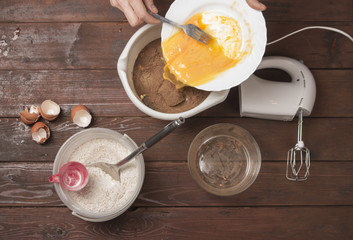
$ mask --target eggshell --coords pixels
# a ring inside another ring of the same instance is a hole
[[[20,114],[20,118],[22,122],[28,125],[35,123],[40,117],[39,109],[36,107],[32,105],[30,109],[29,110],[26,106],[25,108]]]
[[[45,120],[52,121],[56,119],[60,113],[60,106],[54,102],[50,100],[45,100],[41,105],[40,109],[39,110],[41,115]]]
[[[76,105],[76,106],[72,108],[71,114],[71,118],[74,123],[80,127],[87,127],[91,122],[92,117],[87,107],[83,105]]]
[[[40,144],[43,144],[50,136],[50,130],[48,126],[42,122],[38,122],[34,124],[31,130],[32,139],[36,142]]]

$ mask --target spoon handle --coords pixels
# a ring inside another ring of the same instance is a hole
[[[128,162],[136,156],[141,153],[147,149],[151,147],[173,131],[185,122],[185,118],[180,117],[179,118],[173,121],[166,126],[160,131],[156,134],[143,143],[143,144],[130,154],[126,157],[117,163],[118,167]]]
[[[148,9],[146,9],[148,13],[158,20],[162,22],[164,22],[176,27],[181,28],[182,28],[182,25],[179,24],[164,17],[158,14],[154,13]]]
[[[185,122],[185,119],[181,117],[173,121],[166,126],[160,131],[156,134],[147,140],[144,144],[145,144],[147,148],[149,148],[162,139],[173,131],[178,127]]]

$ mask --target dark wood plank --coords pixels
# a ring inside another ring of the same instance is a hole
[[[134,211],[129,211],[117,218],[106,223],[89,223],[72,216],[69,210],[65,208],[45,208],[41,209],[35,208],[3,208],[0,217],[0,234],[5,239],[111,239],[115,238],[124,239],[234,239],[232,238],[253,240],[272,239],[321,239],[334,240],[338,239],[347,240],[353,238],[353,232],[351,225],[353,218],[353,207],[329,207],[325,208],[317,207],[271,208],[247,208],[140,208]]]
[[[126,23],[119,24],[115,23],[35,23],[31,24],[25,23],[18,24],[6,23],[0,25],[0,35],[5,36],[8,52],[7,56],[1,55],[0,64],[0,69],[52,69],[75,68],[106,68],[115,69],[117,60],[127,41],[138,28],[132,28]],[[17,40],[12,40],[14,32],[20,28],[20,34]]]
[[[56,194],[53,186],[54,185],[48,182],[48,178],[51,174],[52,170],[52,163],[48,164],[32,164],[28,163],[16,164],[11,163],[0,165],[1,178],[0,182],[1,196],[0,198],[2,203],[7,206],[24,206],[28,205],[35,206],[64,206]]]
[[[285,163],[263,162],[258,178],[250,188],[240,194],[229,197],[220,197],[209,194],[198,186],[189,173],[187,163],[157,162],[146,162],[146,172],[144,184],[141,192],[133,207],[157,206],[161,207],[170,206],[186,206],[199,207],[222,206],[279,206],[352,205],[353,193],[353,162],[322,162],[312,161],[310,178],[304,182],[293,182],[285,179]],[[55,191],[53,184],[48,183],[48,178],[52,173],[52,163],[1,163],[0,168],[0,206],[34,206],[38,207],[49,206],[63,206]]]
[[[72,0],[69,2],[65,2],[58,0],[51,1],[33,0],[24,2],[20,0],[4,0],[0,2],[0,21],[21,22],[38,22],[42,21],[49,22],[97,21],[124,21],[126,17],[119,11],[111,7],[108,0],[99,1],[91,0]],[[329,1],[331,0],[310,0],[312,1],[299,0],[295,1],[285,0],[280,1],[276,0],[267,0],[263,2],[267,5],[268,10],[264,12],[265,18],[269,21],[352,21],[352,2],[349,0]],[[155,0],[155,3],[159,10],[160,14],[164,15],[173,0]]]
[[[12,71],[0,71],[0,96],[2,100],[0,102],[0,117],[18,117],[20,111],[27,105],[40,105],[43,100],[47,99],[51,99],[57,102],[61,107],[64,114],[68,116],[73,105],[80,104],[84,104],[93,112],[95,116],[127,116],[142,117],[146,115],[136,108],[127,96],[117,74],[116,70],[44,70],[40,71],[32,70],[16,70]],[[313,74],[316,80],[317,90],[317,97],[311,117],[353,117],[353,105],[349,103],[353,100],[352,83],[353,70],[312,70]],[[239,117],[239,101],[238,88],[233,88],[228,97],[224,102],[200,114],[200,116],[209,117]]]
[[[144,153],[146,161],[156,160],[160,161],[171,160],[186,160],[188,149],[194,137],[203,129],[213,124],[220,123],[230,123],[238,125],[249,131],[254,137],[260,148],[263,160],[274,160],[282,161],[286,159],[287,151],[295,145],[297,140],[297,121],[287,122],[262,120],[258,119],[242,118],[193,118],[187,120],[186,124],[172,133],[160,142]],[[53,161],[57,152],[62,144],[73,134],[82,130],[71,122],[68,118],[60,117],[57,121],[48,124],[51,129],[52,137],[43,145],[39,145],[31,140],[30,131],[30,127],[24,124],[18,119],[10,119],[6,118],[0,119],[0,161]],[[333,160],[349,161],[353,159],[353,142],[352,138],[353,124],[353,118],[344,119],[340,118],[324,119],[304,119],[303,134],[303,138],[307,147],[311,150],[311,154],[313,161],[320,160],[320,161]],[[165,126],[168,122],[149,118],[95,118],[90,127],[101,127],[113,129],[121,133],[126,133],[138,144],[142,143]]]
[[[333,2],[328,0],[322,1],[312,0],[308,1],[302,0],[293,1],[287,0],[267,0],[262,2],[267,5],[267,9],[264,14],[266,21],[294,21],[298,22],[303,21],[336,21],[333,19],[337,19],[337,21],[353,21],[353,14],[350,10],[353,6],[352,2],[348,0],[341,0]],[[344,6],[339,7],[338,4],[342,4]],[[343,9],[345,5],[349,9]]]
[[[300,60],[303,60],[306,65],[311,68],[352,68],[353,64],[353,44],[349,39],[339,34],[320,29],[313,29],[298,33],[273,45],[267,46],[265,55],[270,56],[285,56]],[[310,22],[303,24],[299,24],[296,22],[290,23],[292,22],[283,23],[269,22],[267,24],[268,32],[268,42],[272,41],[304,27],[319,25],[322,25],[337,28],[344,31],[353,36],[353,23],[351,22],[326,24],[328,22]],[[331,64],[326,64],[325,62],[329,62]]]
[[[63,114],[69,116],[72,107],[78,104],[84,104],[97,116],[146,116],[136,108],[127,96],[120,81],[116,70],[78,70],[22,71],[0,71],[0,95],[2,99],[0,103],[0,117],[17,117],[26,105],[30,106],[33,105],[40,106],[41,102],[47,99],[51,99],[60,104],[61,110]]]
[[[121,21],[126,21],[124,14],[119,10],[111,6],[109,0],[98,1],[92,0],[73,0],[69,2],[64,2],[60,0],[45,1],[39,0],[33,0],[24,2],[20,0],[13,0],[9,1],[5,0],[0,2],[0,22],[88,22],[95,22],[110,21],[114,22]],[[165,14],[170,5],[174,1],[170,0],[157,0],[155,3],[159,10],[159,14]],[[344,16],[337,16],[330,19],[337,19],[341,20],[345,19],[349,19],[349,14],[342,6],[334,9]],[[348,6],[348,2],[343,2],[344,5]]]
[[[116,69],[117,60],[124,47],[137,28],[132,28],[126,23],[11,23],[1,23],[0,28],[0,34],[8,45],[2,49],[3,53],[0,56],[0,69],[8,70],[23,69]],[[303,60],[309,68],[353,68],[353,45],[351,41],[339,34],[322,30],[313,30],[304,33],[300,33],[278,43],[267,47],[266,55],[277,55],[290,57]],[[329,23],[323,22],[294,23],[270,22],[267,24],[268,30],[268,40],[271,41],[300,28],[312,25],[324,24],[333,27],[337,27],[353,35],[353,22],[333,22]],[[12,40],[15,30],[21,29],[18,39]],[[3,52],[7,51],[6,57]]]
[[[345,115],[349,113],[347,112],[353,113],[353,104],[350,103],[353,101],[353,91],[352,93],[353,85],[353,72],[349,71],[349,73],[341,71],[313,71],[313,74],[316,81],[316,101],[313,109],[312,116],[329,117],[334,117],[346,116],[352,117],[349,115]],[[325,112],[330,112],[333,111],[332,114],[325,114]],[[346,114],[342,113],[346,111]]]

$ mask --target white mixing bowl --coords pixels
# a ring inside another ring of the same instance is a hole
[[[141,28],[131,37],[119,58],[117,65],[118,73],[124,88],[127,94],[130,99],[135,105],[138,108],[143,112],[148,115],[155,118],[165,120],[173,120],[179,117],[183,117],[186,118],[191,117],[203,111],[224,101],[228,95],[229,90],[218,91],[214,91],[210,92],[209,96],[200,104],[192,109],[184,112],[178,113],[167,113],[159,112],[150,108],[143,103],[136,93],[132,78],[134,65],[140,51],[147,45],[151,42],[161,37],[161,32],[162,24],[152,25],[147,24]]]

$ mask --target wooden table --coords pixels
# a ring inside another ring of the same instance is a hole
[[[144,154],[146,165],[146,177],[141,193],[131,208],[119,218],[103,223],[90,223],[73,216],[70,211],[59,199],[52,184],[48,183],[56,153],[68,137],[82,130],[72,123],[69,117],[72,106],[83,103],[93,112],[93,121],[90,127],[106,127],[127,134],[139,144],[163,127],[168,122],[147,117],[134,106],[125,93],[116,71],[116,62],[127,42],[137,29],[129,26],[122,13],[111,7],[108,0],[64,0],[40,1],[0,0],[0,39],[8,45],[1,47],[0,64],[0,239],[218,239],[353,239],[353,104],[353,43],[339,34],[322,30],[313,30],[300,33],[267,48],[266,55],[286,56],[301,60],[311,69],[317,83],[317,99],[311,116],[304,119],[304,139],[312,154],[311,174],[308,180],[303,182],[288,181],[285,177],[286,153],[296,142],[297,121],[283,122],[239,117],[238,88],[232,89],[226,101],[188,120],[186,124]],[[219,197],[208,194],[194,182],[189,173],[186,160],[189,146],[196,134],[206,127],[221,122],[236,124],[248,130],[259,144],[263,160],[259,176],[253,185],[243,193],[230,197]],[[269,9],[264,13],[267,23],[269,41],[306,26],[321,25],[340,28],[353,36],[353,0],[265,0]],[[62,112],[57,120],[49,123],[53,135],[46,144],[40,146],[31,140],[30,127],[19,121],[19,113],[24,106],[39,105],[44,99],[51,99],[60,104]],[[155,0],[161,14],[165,14],[172,0],[159,1]],[[19,35],[16,39],[16,29]]]

